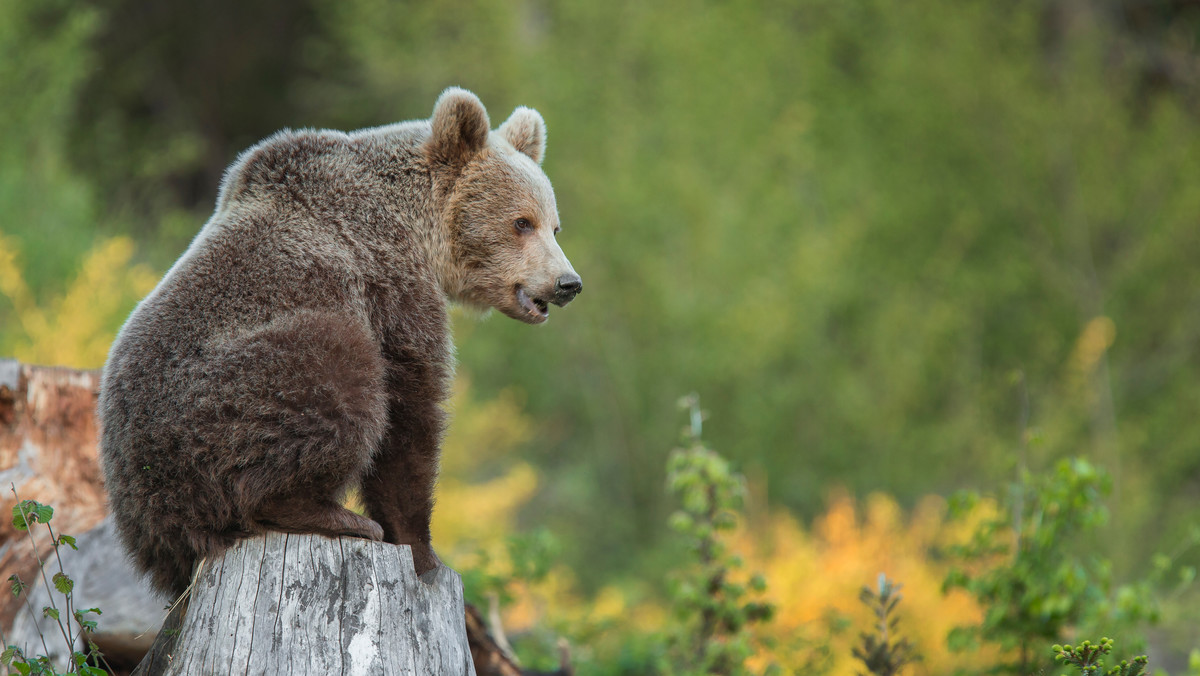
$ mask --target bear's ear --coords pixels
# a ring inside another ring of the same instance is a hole
[[[540,165],[544,155],[546,140],[546,132],[544,120],[538,112],[526,107],[518,107],[498,131],[515,149],[531,158]]]
[[[455,163],[465,163],[486,146],[490,130],[490,123],[484,106],[474,94],[464,89],[452,87],[445,90],[439,97],[435,105],[431,122],[432,130],[431,146],[434,152],[442,158]]]

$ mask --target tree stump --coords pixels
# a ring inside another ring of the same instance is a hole
[[[215,560],[203,560],[197,567],[190,594],[169,615],[152,649],[134,674],[266,674],[475,675],[465,627],[461,577],[442,566],[417,578],[409,548],[354,538],[331,539],[322,536],[272,533],[240,541]]]

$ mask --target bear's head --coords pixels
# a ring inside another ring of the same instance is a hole
[[[538,112],[521,106],[497,131],[491,131],[487,113],[478,98],[468,91],[451,87],[438,98],[432,118],[429,152],[437,170],[445,173],[452,184],[447,196],[444,218],[450,249],[443,273],[443,284],[450,298],[477,308],[494,308],[508,316],[534,325],[547,320],[549,303],[564,306],[580,292],[583,284],[555,239],[560,227],[553,188],[540,166],[545,150],[545,123]]]

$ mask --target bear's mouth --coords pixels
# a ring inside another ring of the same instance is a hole
[[[517,287],[516,296],[518,304],[526,314],[526,319],[532,323],[539,323],[548,319],[548,302],[542,299],[530,297],[523,287]]]

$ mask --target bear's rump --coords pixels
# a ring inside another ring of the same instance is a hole
[[[228,491],[239,507],[250,508],[257,499],[306,491],[333,494],[365,472],[385,430],[387,410],[383,361],[378,348],[363,323],[341,313],[304,310],[282,316],[257,329],[222,341],[206,352],[201,372],[193,380],[193,426],[200,437],[195,451],[198,467]]]
[[[287,314],[255,329],[214,342],[170,368],[156,358],[141,362],[140,378],[126,378],[124,385],[135,390],[123,396],[114,392],[114,409],[125,411],[127,438],[114,434],[104,450],[114,511],[135,511],[158,520],[163,531],[182,531],[185,537],[255,531],[255,519],[264,502],[303,494],[336,498],[367,470],[385,430],[387,415],[383,360],[367,329],[352,317],[337,313],[306,310]],[[157,393],[153,400],[138,401],[136,380]]]

